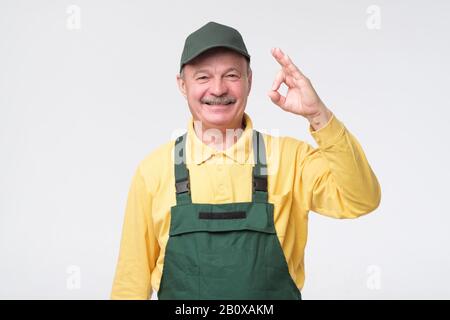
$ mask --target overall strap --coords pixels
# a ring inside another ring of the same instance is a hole
[[[186,144],[187,132],[185,134],[177,138],[175,142],[174,155],[174,165],[175,181],[176,197],[176,201],[177,205],[186,204],[190,204],[192,203],[190,191],[190,187],[189,172],[186,166]]]
[[[266,153],[263,136],[259,131],[253,130],[253,148],[254,160],[255,164],[253,168],[252,195],[253,202],[262,202],[264,203],[268,201],[267,166],[266,157]]]
[[[252,179],[252,201],[264,203],[268,201],[267,176],[267,171],[266,154],[263,136],[260,132],[253,130],[253,136],[252,136],[254,160],[255,164],[253,168]],[[185,134],[177,138],[175,142],[174,155],[174,168],[175,178],[176,200],[177,205],[188,204],[192,204],[189,173],[186,164],[186,146],[187,132]]]

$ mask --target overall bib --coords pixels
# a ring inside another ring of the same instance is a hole
[[[254,129],[253,134],[253,150],[255,161],[253,169],[253,181],[247,183],[252,190],[252,201],[220,204],[191,203],[191,186],[189,182],[189,174],[186,164],[186,133],[175,141],[175,161],[176,205],[171,208],[171,218],[169,236],[165,251],[163,271],[157,299],[190,299],[194,300],[217,299],[244,299],[255,300],[286,299],[301,300],[301,293],[289,273],[288,266],[275,230],[273,214],[274,206],[268,202],[266,157],[263,136]]]

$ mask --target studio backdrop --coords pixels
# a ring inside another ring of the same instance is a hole
[[[309,79],[324,102],[358,139],[381,185],[382,197],[380,206],[372,213],[357,219],[331,219],[310,211],[308,240],[305,252],[305,284],[302,293],[304,299],[450,299],[450,213],[449,209],[450,107],[448,96],[450,78],[449,1],[366,0],[360,1],[220,1],[94,1],[80,0],[62,1],[0,0],[0,299],[109,299],[118,256],[127,195],[132,177],[139,162],[152,151],[185,131],[191,113],[176,84],[180,56],[186,35],[211,20],[235,27],[241,32],[252,57],[253,85],[246,110],[258,130],[298,139],[316,145],[303,118],[282,111],[271,102],[267,94],[279,68],[270,51],[274,47],[281,47]]]

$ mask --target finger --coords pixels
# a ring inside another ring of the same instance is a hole
[[[287,67],[287,62],[285,58],[285,54],[283,52],[280,48],[272,48],[272,54],[273,56],[282,67]]]
[[[274,81],[272,86],[272,90],[275,91],[279,89],[281,84],[285,81],[285,75],[283,71],[281,69],[276,76],[276,77]]]
[[[291,68],[293,64],[290,58],[279,48],[273,48],[272,50],[272,54],[279,64],[284,68],[289,69]]]
[[[300,78],[304,77],[304,76],[297,66],[293,63],[289,56],[283,52],[280,48],[273,48],[272,50],[272,54],[277,61],[282,67],[286,69],[287,72],[295,78]]]
[[[286,98],[279,93],[278,91],[269,91],[269,93],[268,94],[273,103],[279,106],[280,108],[284,109],[284,106]]]

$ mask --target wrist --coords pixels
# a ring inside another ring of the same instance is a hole
[[[332,114],[330,110],[324,106],[322,107],[321,107],[319,111],[316,113],[307,117],[308,120],[312,128],[316,131],[320,129],[326,125],[329,121],[331,118]]]

